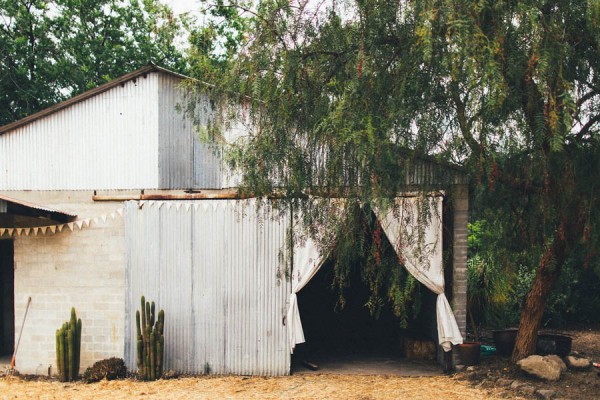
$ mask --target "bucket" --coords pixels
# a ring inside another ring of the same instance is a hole
[[[468,366],[475,365],[479,363],[480,354],[480,350],[481,344],[477,342],[465,342],[467,343],[460,344],[456,346],[462,364]]]
[[[572,338],[568,336],[556,334],[539,334],[537,339],[536,352],[541,355],[553,354],[557,354],[561,357],[566,357],[571,352],[572,342]]]
[[[493,331],[493,336],[497,351],[500,356],[507,357],[511,356],[515,345],[518,329],[514,328],[509,329],[499,330]]]

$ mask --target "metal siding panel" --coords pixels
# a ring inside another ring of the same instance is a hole
[[[0,136],[0,190],[78,190],[158,188],[158,163],[157,74],[150,74],[145,78],[140,78],[114,88]]]
[[[185,108],[185,101],[184,93],[180,86],[182,79],[167,75],[159,75],[159,139],[160,143],[159,154],[159,161],[160,187],[164,189],[184,189],[191,188],[193,155],[193,121],[176,108],[181,107]]]
[[[189,373],[203,373],[206,365],[216,374],[282,375],[289,373],[290,358],[286,327],[282,324],[290,291],[289,281],[281,279],[279,251],[286,251],[285,242],[288,218],[270,219],[273,213],[269,204],[257,211],[255,200],[214,200],[197,202],[147,202],[140,210],[135,202],[127,203],[128,293],[131,299],[126,314],[130,316],[128,339],[132,341],[135,324],[135,309],[142,293],[151,293],[158,300],[156,305],[165,309],[166,368]],[[130,351],[126,358],[131,369],[135,364],[135,355]],[[154,260],[160,265],[146,266]],[[133,349],[131,342],[126,348]]]
[[[221,146],[201,141],[193,119],[195,119],[199,127],[206,128],[212,115],[209,98],[203,95],[199,101],[193,117],[184,114],[182,110],[186,108],[188,99],[184,88],[180,87],[183,80],[169,75],[160,75],[159,80],[159,116],[160,158],[159,163],[160,187],[164,189],[218,189],[223,188],[223,174]]]

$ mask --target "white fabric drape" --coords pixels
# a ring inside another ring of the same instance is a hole
[[[444,292],[444,276],[442,264],[442,198],[438,196],[420,200],[416,198],[398,198],[395,210],[391,207],[385,214],[379,210],[374,210],[384,231],[407,270],[421,283],[438,295],[436,303],[436,311],[439,343],[445,351],[450,351],[453,344],[461,344],[463,340],[453,313]],[[430,201],[430,221],[425,221],[424,215],[418,205],[418,201]],[[419,230],[419,226],[426,225],[424,232]],[[420,238],[419,233],[425,233]]]
[[[288,326],[290,345],[290,349],[292,353],[296,345],[305,341],[297,300],[297,294],[312,278],[317,272],[325,261],[325,257],[321,256],[319,251],[315,243],[312,239],[308,238],[302,244],[294,245],[293,268],[291,279],[292,285],[292,292],[290,296],[290,302],[286,319]]]

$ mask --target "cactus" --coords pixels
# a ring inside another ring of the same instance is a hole
[[[139,310],[136,313],[137,348],[137,361],[138,373],[141,378],[145,380],[155,380],[162,377],[164,362],[164,311],[160,310],[157,317],[155,312],[156,307],[154,302],[146,302],[145,297],[141,296],[141,314]]]
[[[79,377],[81,339],[82,323],[81,319],[77,319],[75,308],[71,308],[71,317],[69,321],[64,323],[56,332],[56,349],[57,365],[59,373],[59,379],[64,382],[69,381],[76,381]]]

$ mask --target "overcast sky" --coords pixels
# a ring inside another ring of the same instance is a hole
[[[200,5],[198,0],[161,0],[166,4],[170,6],[177,15],[182,13],[195,11],[199,9]]]

